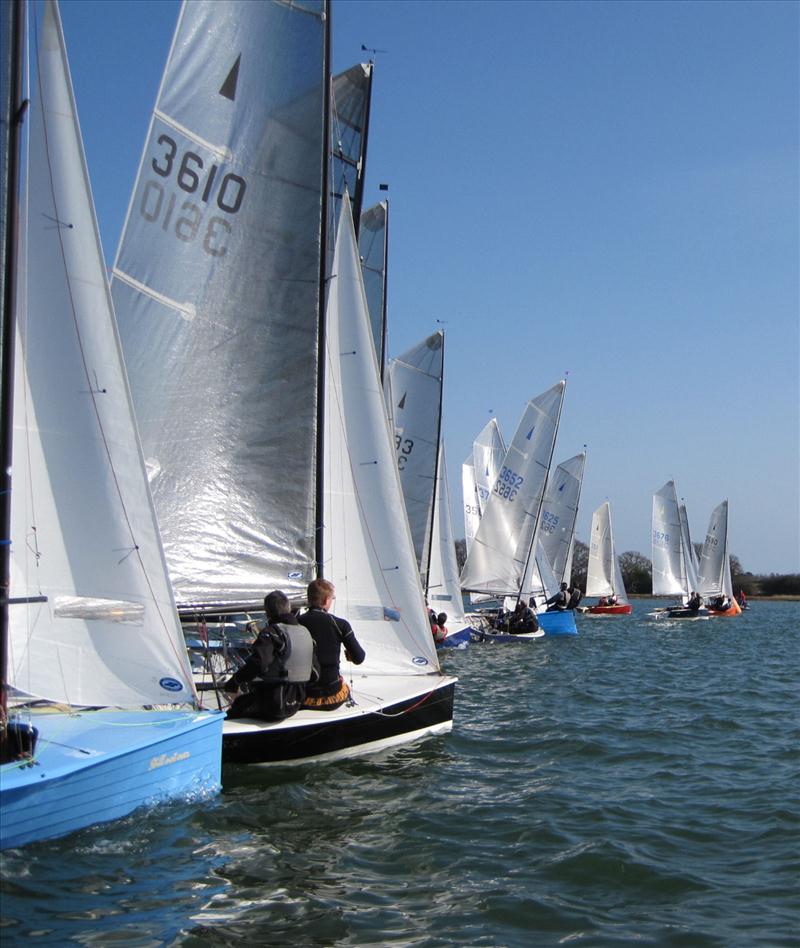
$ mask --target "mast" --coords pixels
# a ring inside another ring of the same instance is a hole
[[[438,480],[439,476],[439,463],[441,448],[441,435],[442,407],[443,399],[442,394],[444,374],[444,332],[442,332],[442,367],[441,382],[439,392],[439,406],[437,424],[437,433],[433,490],[431,506],[430,521],[428,531],[429,538],[428,545],[428,552],[425,576],[425,590],[426,602],[428,595],[432,548],[433,544],[434,524],[436,512]]]
[[[326,337],[327,267],[328,217],[330,201],[330,171],[331,75],[331,9],[330,0],[325,0],[324,5],[325,26],[323,64],[324,82],[323,123],[322,176],[322,196],[319,267],[319,288],[317,392],[316,469],[315,516],[315,553],[317,578],[323,578],[324,470],[324,414]]]
[[[25,14],[22,0],[12,0],[3,10],[4,27],[9,27],[5,41],[8,45],[8,60],[3,65],[8,83],[8,98],[1,105],[9,120],[7,144],[8,148],[5,185],[4,258],[2,329],[2,360],[0,384],[0,545],[0,630],[0,741],[6,743],[8,644],[8,615],[10,580],[11,490],[11,473],[12,457],[16,281],[19,234],[18,223],[20,146],[22,121],[28,102],[22,100]]]
[[[528,573],[528,570],[538,536],[538,526],[545,495],[546,491],[546,481],[540,494],[534,528],[517,596],[517,604],[519,604],[522,598],[523,590]],[[560,418],[562,413],[565,390],[559,402],[558,415],[556,420],[555,431],[551,446],[547,469],[547,473],[548,479],[551,470],[557,435],[560,425]],[[566,387],[566,378],[563,383]]]
[[[385,235],[383,251],[383,287],[382,302],[381,341],[379,358],[380,376],[382,385],[384,380],[386,360],[387,318],[388,265],[389,214],[389,202],[386,198],[385,205]],[[370,97],[371,95],[371,83],[370,85]]]

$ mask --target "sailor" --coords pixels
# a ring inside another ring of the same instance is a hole
[[[306,690],[305,708],[315,710],[333,710],[345,704],[350,697],[350,690],[340,674],[340,664],[341,646],[345,649],[345,657],[355,664],[361,664],[366,656],[348,621],[329,613],[335,599],[335,589],[332,583],[323,579],[317,579],[310,582],[307,589],[308,611],[299,616],[299,622],[310,632],[316,647],[316,653],[320,666],[320,676],[318,682],[310,682]]]
[[[536,632],[539,628],[539,624],[535,614],[531,608],[526,605],[523,601],[519,601],[513,613],[510,621],[509,630],[510,634],[522,634]]]
[[[562,582],[559,591],[553,596],[545,601],[548,607],[547,611],[563,611],[567,609],[569,597],[567,591],[568,587],[566,582]]]
[[[693,611],[698,611],[703,604],[703,600],[701,596],[694,590],[687,604],[688,608]]]
[[[264,602],[267,624],[260,632],[245,663],[223,686],[223,690],[229,693],[239,692],[242,685],[248,686],[247,692],[237,696],[227,713],[228,718],[249,717],[272,721],[282,720],[296,713],[305,701],[307,683],[320,675],[316,661],[314,642],[309,631],[298,624],[285,593],[276,590],[266,596]]]
[[[431,628],[436,630],[433,632],[435,642],[440,643],[444,641],[447,635],[446,623],[448,618],[446,613],[441,612],[436,617],[436,625]]]
[[[582,591],[576,586],[574,587],[570,587],[567,591],[569,595],[567,608],[573,610],[577,608],[582,598]]]

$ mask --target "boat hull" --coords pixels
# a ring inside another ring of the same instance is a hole
[[[472,627],[466,627],[446,636],[445,640],[436,643],[437,650],[451,648],[462,648],[469,644],[475,631]]]
[[[725,610],[716,610],[709,607],[709,614],[713,617],[730,617],[740,615],[742,610],[739,604],[733,599],[731,606]]]
[[[632,606],[628,603],[620,603],[610,606],[605,606],[595,605],[587,608],[584,614],[591,615],[601,616],[614,615],[630,615],[632,612]]]
[[[0,848],[5,849],[63,836],[73,831],[126,816],[139,807],[178,798],[188,799],[215,794],[220,790],[223,715],[209,712],[161,711],[83,711],[70,714],[41,709],[25,715],[39,734],[32,763],[13,762],[0,766],[0,804],[3,810],[0,825]]]
[[[448,733],[452,728],[453,702],[456,679],[437,676],[434,682],[426,681],[425,676],[409,676],[394,681],[390,678],[363,678],[350,685],[356,705],[325,712],[304,710],[284,721],[273,723],[248,719],[226,721],[223,729],[222,760],[225,765],[253,765],[272,766],[334,760],[376,752],[430,735]]]
[[[578,635],[574,611],[573,609],[536,613],[540,628],[544,632],[546,636],[567,635]]]
[[[475,630],[473,634],[473,641],[498,644],[499,643],[508,643],[531,642],[545,637],[545,633],[541,628],[535,632],[514,634],[505,632],[500,632],[492,630]]]

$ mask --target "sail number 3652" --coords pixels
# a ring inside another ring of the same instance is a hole
[[[524,477],[517,474],[507,467],[503,466],[495,484],[493,492],[502,498],[510,501],[513,500],[524,481]]]
[[[163,179],[174,177],[178,188],[187,194],[194,195],[200,203],[217,209],[227,215],[234,215],[240,210],[246,191],[246,181],[240,176],[231,172],[221,174],[218,164],[211,164],[207,169],[202,156],[188,150],[179,155],[177,143],[168,135],[161,134],[155,142],[163,149],[151,162],[152,170]],[[180,201],[179,196],[167,190],[159,181],[150,178],[143,187],[139,207],[140,215],[150,223],[158,222],[165,232],[174,231],[175,237],[187,243],[201,237],[203,250],[213,256],[224,256],[227,252],[226,237],[232,230],[230,222],[218,214],[213,214],[205,220],[205,208],[189,200]]]

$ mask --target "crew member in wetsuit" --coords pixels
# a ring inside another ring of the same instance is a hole
[[[222,689],[228,693],[238,693],[244,684],[249,689],[236,698],[226,714],[229,719],[247,717],[271,721],[282,720],[294,714],[303,704],[306,694],[307,682],[318,674],[314,651],[314,642],[308,630],[300,626],[297,619],[292,613],[288,597],[281,591],[276,590],[266,596],[264,602],[267,624],[260,632],[244,665],[225,682]]]
[[[698,611],[703,604],[703,600],[701,596],[694,590],[687,604],[688,608],[693,611]]]
[[[560,589],[554,596],[545,601],[548,607],[547,611],[563,611],[567,609],[568,605],[567,583],[561,582]]]
[[[344,704],[350,696],[349,688],[340,675],[340,661],[341,647],[344,646],[347,659],[355,664],[361,664],[365,658],[365,653],[358,641],[348,621],[329,613],[335,598],[335,590],[332,583],[323,579],[317,579],[310,582],[307,589],[308,611],[299,617],[299,622],[310,632],[316,647],[316,654],[320,667],[319,681],[308,683],[304,708],[315,710],[333,710]]]

